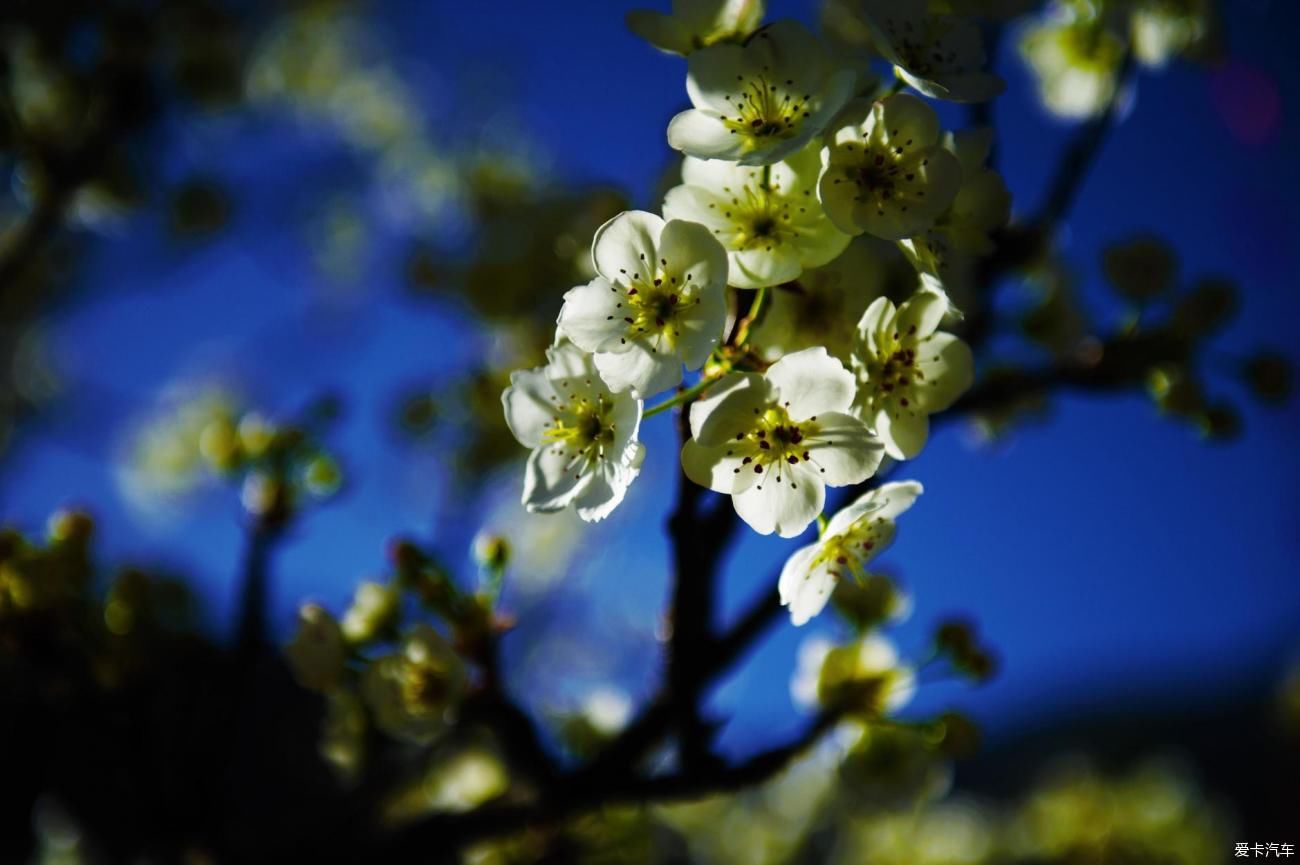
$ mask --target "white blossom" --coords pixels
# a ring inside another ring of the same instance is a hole
[[[701,367],[720,339],[726,316],[725,288],[728,280],[728,262],[724,249],[705,227],[693,222],[663,219],[651,213],[632,211],[615,216],[595,233],[592,258],[598,275],[590,282],[566,292],[557,330],[584,351],[594,353],[594,364],[612,392],[630,391],[641,399],[675,386],[681,381],[683,363],[692,370]]]
[[[729,375],[690,408],[691,439],[684,445],[681,458],[685,474],[694,482],[731,496],[740,517],[759,533],[799,536],[823,509],[826,485],[839,486],[859,483],[874,474],[884,454],[880,443],[861,420],[847,413],[853,401],[853,376],[821,347],[789,354],[762,373],[737,373]]]
[[[683,55],[718,42],[740,41],[755,31],[761,23],[765,6],[764,0],[672,0],[670,14],[649,10],[633,10],[627,14],[627,24],[632,31],[663,51]]]
[[[955,15],[931,12],[927,0],[862,0],[862,9],[874,37],[874,45],[888,62],[894,64],[896,74],[917,90],[930,97],[960,102],[982,102],[997,96],[1006,87],[999,77],[984,70],[985,54],[979,27],[972,21]]]
[[[852,70],[837,68],[828,58],[819,41],[800,24],[780,20],[756,32],[744,45],[716,44],[691,54],[688,63],[687,91],[694,107],[675,116],[668,127],[668,141],[673,148],[699,158],[737,161],[745,165],[772,164],[797,151],[819,134],[850,96],[857,75]]]
[[[1106,28],[1086,20],[1074,21],[1057,10],[1023,33],[1020,44],[1020,53],[1038,80],[1039,95],[1046,108],[1054,114],[1071,119],[1083,119],[1095,116],[1105,111],[1115,97],[1119,82],[1119,72],[1125,49],[1123,40]]]
[[[928,437],[929,415],[947,408],[973,383],[973,360],[969,347],[954,335],[936,331],[950,307],[946,294],[929,287],[918,290],[908,301],[897,307],[887,298],[878,298],[866,311],[858,326],[851,362],[859,384],[853,407],[855,414],[871,426],[884,443],[887,454],[896,459],[910,459],[920,452]]]
[[[730,284],[742,288],[756,288],[780,284],[798,278],[805,268],[820,266],[836,258],[849,243],[850,237],[837,229],[824,212],[816,192],[820,169],[820,146],[814,143],[779,163],[762,168],[744,166],[734,163],[685,157],[682,170],[684,183],[668,191],[664,205],[665,218],[695,221],[707,227],[726,249],[730,265]]]
[[[778,589],[782,605],[789,607],[793,625],[802,625],[822,611],[838,583],[847,577],[863,581],[867,576],[866,565],[893,542],[896,517],[909,508],[923,490],[919,482],[890,482],[870,491],[838,512],[828,523],[819,540],[796,551],[786,562],[779,579]]]
[[[956,197],[961,184],[961,168],[957,157],[942,147],[938,116],[922,99],[906,94],[896,94],[874,103],[862,99],[851,103],[839,117],[823,152],[824,171],[819,184],[819,195],[829,217],[842,230],[852,234],[868,233],[889,240],[903,239],[929,229]]]
[[[527,463],[522,501],[529,512],[552,512],[573,505],[581,518],[591,523],[603,519],[623,500],[628,487],[639,473],[644,448],[637,440],[643,403],[627,393],[612,393],[601,379],[591,358],[566,339],[549,349],[547,366],[514,372],[502,397],[507,423],[520,444],[533,449]]]

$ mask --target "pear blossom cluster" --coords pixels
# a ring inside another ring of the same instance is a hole
[[[780,577],[779,593],[795,624],[804,624],[823,609],[838,583],[873,580],[865,566],[893,540],[895,520],[914,503],[922,488],[912,481],[876,486],[828,518],[828,488],[866,485],[886,461],[913,460],[927,443],[930,415],[948,409],[974,381],[972,352],[947,329],[962,317],[949,292],[993,246],[992,237],[1010,218],[1010,198],[997,172],[986,166],[992,135],[982,130],[945,131],[930,100],[981,102],[999,94],[1003,82],[985,69],[979,28],[971,21],[921,2],[865,1],[861,11],[892,81],[837,53],[799,22],[782,20],[764,24],[761,0],[674,1],[671,13],[634,11],[628,25],[662,51],[687,57],[685,90],[692,106],[671,118],[666,143],[681,154],[681,183],[667,190],[659,212],[632,210],[617,214],[596,231],[591,243],[592,280],[564,292],[546,365],[514,373],[502,399],[509,430],[529,450],[521,500],[530,513],[572,509],[588,523],[606,518],[625,499],[646,458],[641,422],[674,407],[683,413],[682,480],[728,496],[739,518],[758,534],[797,539],[817,524],[820,536],[791,555]],[[897,246],[913,267],[911,296],[883,297],[877,259],[862,253],[864,242]],[[785,325],[762,328],[777,289],[796,298],[814,299],[833,316],[805,335],[785,300]]]

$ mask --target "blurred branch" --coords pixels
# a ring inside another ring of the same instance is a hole
[[[430,849],[452,850],[475,841],[517,833],[522,829],[554,823],[586,811],[618,804],[658,803],[697,798],[746,789],[773,778],[823,738],[839,720],[838,713],[825,711],[816,718],[798,735],[787,743],[760,752],[741,762],[682,769],[662,775],[646,776],[622,773],[606,778],[592,778],[582,771],[557,785],[550,794],[531,804],[496,800],[464,814],[439,814],[391,835],[378,858],[427,856]]]
[[[1045,200],[1037,215],[1032,222],[1049,230],[1058,225],[1068,214],[1089,171],[1099,154],[1108,134],[1117,123],[1123,95],[1127,92],[1134,63],[1131,52],[1126,52],[1117,73],[1117,83],[1115,91],[1103,112],[1089,121],[1076,133],[1059,160]]]

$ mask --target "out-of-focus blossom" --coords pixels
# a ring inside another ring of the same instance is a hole
[[[791,685],[791,696],[801,705],[831,707],[865,718],[876,718],[892,713],[910,701],[915,691],[915,674],[912,668],[900,660],[897,650],[889,640],[877,634],[867,634],[845,645],[837,645],[821,638],[812,638],[801,646],[797,671]]]
[[[400,594],[395,587],[374,581],[364,581],[357,586],[352,603],[344,614],[341,625],[342,634],[350,643],[357,644],[381,638],[394,627],[400,612]]]
[[[1125,47],[1122,38],[1096,22],[1078,19],[1059,8],[1022,33],[1020,52],[1037,79],[1040,97],[1049,111],[1066,118],[1075,119],[1089,118],[1106,110],[1115,97]]]
[[[303,687],[322,692],[327,692],[339,683],[343,673],[347,647],[342,631],[337,621],[320,605],[308,603],[299,608],[298,626],[293,638],[286,648],[286,656],[296,679]]]
[[[960,102],[984,102],[996,96],[1006,87],[999,77],[984,70],[985,58],[982,35],[974,22],[956,15],[935,12],[925,0],[861,0],[864,16],[873,36],[874,46],[885,59],[894,65],[895,73],[913,87],[928,96]]]
[[[398,739],[424,744],[432,741],[452,724],[465,686],[466,673],[463,662],[441,635],[428,625],[418,625],[404,637],[400,652],[375,659],[370,663],[362,677],[361,692],[378,728]]]

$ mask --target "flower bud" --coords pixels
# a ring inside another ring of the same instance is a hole
[[[293,639],[286,648],[286,655],[294,676],[302,687],[325,693],[337,685],[343,673],[347,650],[340,625],[322,606],[309,603],[302,606],[299,611],[298,627]]]
[[[505,537],[484,531],[477,534],[473,542],[473,556],[476,563],[481,569],[496,571],[504,570],[508,564],[511,552],[509,544]]]

